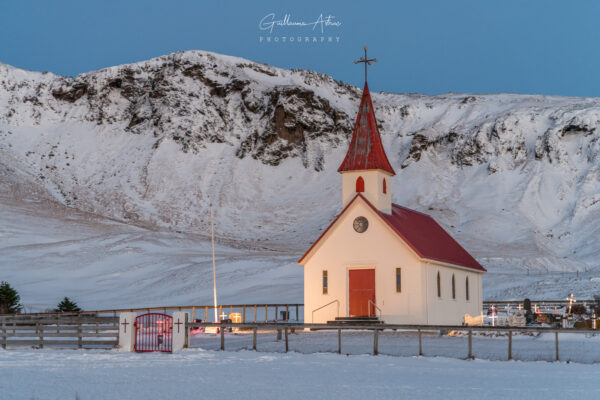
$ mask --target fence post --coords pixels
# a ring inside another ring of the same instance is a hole
[[[472,330],[469,330],[468,333],[468,359],[473,359],[472,350]]]
[[[508,360],[511,360],[512,358],[512,331],[509,330],[508,333]]]
[[[556,357],[556,361],[559,361],[559,348],[558,335],[558,331],[555,331],[555,347]]]
[[[256,325],[253,329],[253,350],[256,351],[257,349],[257,329]]]
[[[288,329],[286,326],[285,331],[285,352],[287,353],[289,349],[288,340]]]
[[[189,348],[189,330],[190,330],[188,326],[189,321],[188,320],[188,314],[186,311],[184,320],[185,324],[184,326],[185,332],[184,348]]]
[[[268,307],[269,306],[265,305],[265,323],[268,323]]]
[[[6,323],[4,318],[2,318],[2,348],[5,349],[6,349],[7,342],[7,338]]]
[[[296,309],[296,321],[299,321],[299,307],[297,303],[295,307]]]
[[[338,354],[341,354],[341,329],[338,328]]]
[[[418,329],[418,338],[419,352],[419,356],[423,356],[422,347],[422,334],[421,329]]]
[[[195,307],[192,307],[191,320],[193,323],[195,320]]]
[[[242,323],[246,323],[246,305],[243,305],[243,314],[242,312],[243,316]]]
[[[286,318],[289,322],[290,319],[289,310],[289,306],[290,305],[286,304]]]
[[[258,322],[257,321],[257,306],[255,303],[254,308],[254,323]]]
[[[43,349],[43,332],[42,330],[39,322],[36,323],[36,328],[38,335],[39,333],[40,349]]]
[[[78,338],[78,348],[81,349],[82,347],[82,329],[81,322],[78,322],[77,328]]]
[[[278,310],[279,312],[278,307],[279,309],[278,305],[275,305],[275,322],[279,321],[278,320]]]
[[[208,306],[206,306],[205,309],[205,316],[204,321],[207,322],[208,310]]]
[[[379,331],[380,330],[376,329],[374,331],[374,342],[373,355],[378,355],[378,337]]]
[[[224,337],[225,329],[224,327],[221,323],[220,330],[220,350],[223,351],[225,350],[225,335]]]

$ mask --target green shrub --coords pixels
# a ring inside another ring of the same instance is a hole
[[[56,310],[54,311],[61,312],[78,312],[82,309],[78,307],[77,303],[71,300],[67,297],[65,297],[57,306]]]
[[[10,314],[20,313],[23,307],[20,303],[20,297],[17,291],[9,285],[9,283],[3,280],[0,284],[0,314]]]

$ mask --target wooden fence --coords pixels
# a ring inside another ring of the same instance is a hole
[[[1,345],[5,349],[9,346],[30,346],[42,348],[46,345],[85,348],[111,348],[117,345],[119,332],[118,318],[112,317],[84,316],[79,317],[65,316],[41,316],[19,315],[17,316],[0,316],[1,334]]]
[[[285,352],[289,352],[289,333],[293,333],[297,330],[323,330],[337,331],[337,353],[342,354],[342,331],[359,330],[372,332],[373,338],[373,355],[379,355],[379,334],[385,330],[416,332],[418,336],[418,355],[423,357],[422,336],[423,332],[438,331],[441,335],[450,331],[466,332],[468,340],[465,359],[474,359],[472,341],[473,332],[494,332],[507,334],[507,360],[513,360],[512,341],[513,333],[517,332],[522,333],[554,333],[554,357],[555,361],[560,361],[559,346],[559,333],[592,334],[600,334],[600,330],[596,329],[566,328],[560,329],[528,327],[452,326],[420,325],[402,325],[384,324],[364,325],[332,324],[273,323],[251,323],[243,324],[223,323],[219,324],[209,323],[189,323],[185,325],[189,329],[201,327],[220,327],[220,350],[225,351],[225,328],[236,328],[242,330],[252,331],[252,350],[257,350],[257,338],[259,330],[264,331],[277,331],[279,336],[284,336]]]
[[[242,322],[252,321],[256,323],[260,321],[272,321],[289,320],[300,321],[301,314],[300,309],[305,305],[298,303],[281,303],[275,304],[271,303],[269,304],[238,304],[218,305],[217,308],[219,316],[226,312],[230,314],[234,312],[239,312],[242,318]],[[188,305],[186,306],[170,306],[98,310],[75,312],[53,313],[37,313],[10,315],[4,316],[54,316],[59,317],[72,316],[76,317],[87,316],[112,315],[113,318],[117,318],[118,314],[122,312],[150,313],[159,311],[167,315],[169,311],[189,311],[191,314],[191,320],[200,319],[207,321],[214,319],[214,305]],[[288,318],[282,318],[280,312],[285,311]],[[0,314],[0,318],[4,317]]]
[[[301,322],[304,314],[299,310],[305,306],[301,303],[282,303],[278,304],[268,303],[266,304],[230,304],[217,306],[219,317],[225,312],[229,313],[240,312],[243,323],[249,322],[253,323],[286,320],[285,318],[281,318],[280,311],[286,311],[289,320]],[[161,312],[166,314],[173,311],[189,311],[191,315],[191,320],[200,319],[207,321],[214,319],[214,305],[186,305],[184,306],[164,306],[133,308],[111,309],[85,311],[69,313],[32,313],[19,315],[38,316],[88,316],[111,315],[116,318],[120,312],[136,312],[140,313]],[[543,311],[569,306],[569,300],[531,300],[532,308],[536,307]],[[523,305],[523,300],[503,301],[485,300],[483,304],[482,313],[486,313],[491,305],[497,306],[499,311],[509,308],[515,309]],[[573,304],[582,304],[590,308],[600,305],[599,300],[582,299]]]

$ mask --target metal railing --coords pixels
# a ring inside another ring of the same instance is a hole
[[[374,303],[370,298],[368,301],[368,308],[369,316],[371,316],[370,309],[370,305],[372,304],[379,312],[379,317],[381,320],[382,314],[382,310],[378,307],[376,303]]]
[[[314,313],[334,303],[337,303],[337,317],[339,317],[339,310],[340,304],[339,300],[336,299],[324,305],[313,310],[312,309],[311,318],[311,322],[314,322]]]

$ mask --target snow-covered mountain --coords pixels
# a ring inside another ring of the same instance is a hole
[[[216,231],[221,241],[240,247],[276,246],[298,256],[341,209],[341,179],[336,171],[347,147],[362,90],[322,74],[303,70],[284,70],[243,59],[199,51],[187,51],[160,57],[152,60],[94,71],[73,78],[26,71],[0,63],[0,201],[12,202],[27,198],[43,199],[144,228],[168,229],[202,235],[208,233],[208,204],[215,204]],[[490,272],[525,271],[593,271],[600,268],[600,99],[505,94],[487,95],[450,94],[434,96],[372,92],[372,96],[387,155],[397,173],[392,182],[395,202],[434,215]],[[495,284],[503,289],[485,288],[488,293],[512,294],[510,274]],[[599,287],[593,276],[585,285],[587,293]]]

